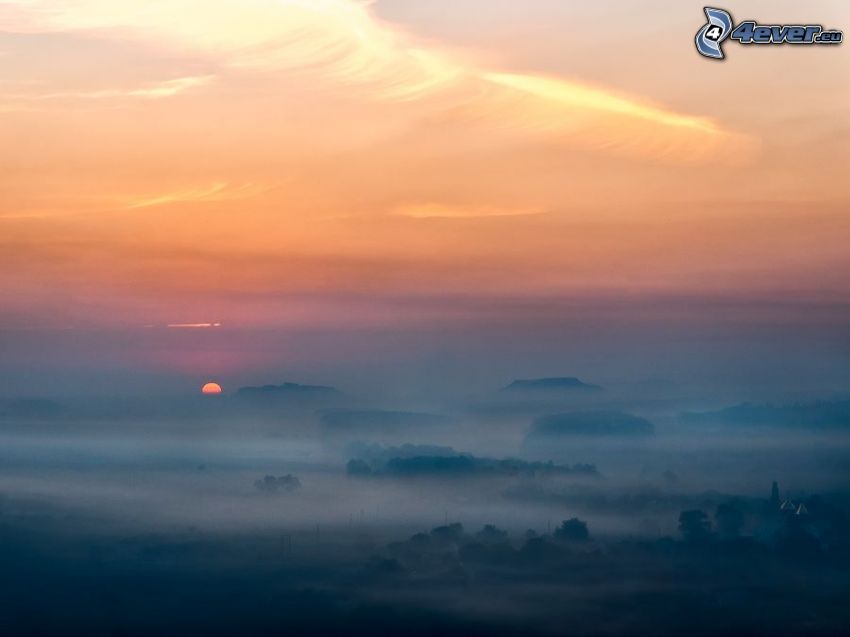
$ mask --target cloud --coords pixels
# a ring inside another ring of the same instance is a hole
[[[480,218],[490,217],[521,216],[543,214],[543,210],[514,208],[482,205],[458,205],[433,202],[403,204],[393,210],[395,215],[418,219],[428,219],[432,218],[449,219]]]
[[[170,323],[166,325],[167,328],[190,329],[216,328],[222,326],[221,322],[206,322],[202,323]]]
[[[601,89],[565,82],[556,78],[534,75],[507,73],[487,73],[483,76],[489,81],[541,99],[566,106],[593,110],[632,117],[650,122],[667,126],[698,130],[711,134],[721,134],[719,127],[707,119],[679,114],[663,108],[642,102],[637,99],[618,95]]]
[[[132,97],[141,97],[151,99],[170,97],[187,90],[196,87],[206,85],[214,79],[214,75],[206,75],[204,76],[193,76],[178,78],[166,81],[152,87],[131,90],[126,92],[126,95]]]
[[[203,76],[190,76],[171,79],[137,88],[121,89],[103,89],[87,91],[64,91],[41,93],[16,93],[2,95],[5,100],[24,102],[47,100],[80,99],[105,99],[128,98],[159,99],[171,97],[191,89],[206,85],[214,79],[214,75],[205,75]],[[0,105],[0,109],[7,108],[11,110],[16,110],[14,104]]]
[[[453,50],[435,43],[423,41],[375,16],[370,4],[353,0],[248,0],[238,3],[191,0],[71,0],[60,3],[43,0],[0,0],[0,29],[25,32],[56,31],[125,38],[204,59],[232,72],[289,73],[313,82],[344,85],[366,100],[427,103],[434,112],[503,130],[542,135],[545,139],[631,154],[699,160],[717,151],[752,147],[752,140],[730,132],[708,119],[680,113],[636,98],[567,79],[488,69]],[[165,97],[198,84],[185,80],[130,92],[137,97]]]
[[[40,209],[0,211],[0,221],[31,220],[113,214],[117,211],[125,211],[184,203],[207,203],[236,201],[250,198],[269,191],[274,185],[265,186],[251,182],[240,184],[233,184],[223,181],[217,181],[208,185],[200,186],[188,186],[182,189],[145,195],[107,194],[90,197],[84,197],[72,202],[73,197],[65,195],[57,206]]]
[[[124,207],[128,209],[144,208],[175,203],[226,201],[240,199],[252,196],[260,192],[264,189],[251,183],[232,185],[226,182],[216,182],[208,186],[197,188],[189,188],[182,190],[159,194],[147,197],[133,198],[127,200]]]

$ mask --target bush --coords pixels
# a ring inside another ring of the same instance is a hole
[[[575,517],[563,521],[560,527],[555,530],[554,535],[556,539],[567,541],[585,541],[589,539],[589,531],[586,523]]]

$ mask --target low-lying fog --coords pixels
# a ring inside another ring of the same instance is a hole
[[[464,572],[474,569],[464,547],[487,543],[484,527],[519,556],[529,554],[532,538],[563,540],[562,522],[573,518],[586,525],[595,550],[608,554],[625,541],[656,542],[688,535],[682,512],[704,510],[712,538],[723,534],[723,506],[736,506],[734,537],[761,538],[774,523],[769,503],[774,479],[782,501],[828,503],[843,515],[850,497],[850,407],[840,400],[792,405],[720,405],[695,411],[691,404],[662,395],[634,400],[612,388],[601,388],[572,379],[551,379],[461,400],[434,400],[433,404],[377,404],[325,388],[289,384],[227,395],[185,399],[9,400],[0,412],[0,520],[10,548],[31,532],[47,536],[109,547],[141,537],[159,537],[154,546],[187,537],[225,544],[215,551],[252,572],[284,558],[331,569],[321,582],[296,580],[287,586],[336,586],[346,565],[369,570],[379,559],[400,573],[431,573],[419,552],[412,563],[406,540],[439,528],[461,528],[446,544]],[[491,621],[479,589],[451,617]],[[401,605],[427,608],[444,603],[436,590],[432,601],[415,596]],[[567,583],[560,581],[544,594],[556,597]],[[85,625],[98,630],[111,625],[87,618]],[[246,544],[267,557],[244,557]],[[203,566],[205,559],[194,556],[187,570]],[[363,589],[387,602],[371,582]],[[523,628],[523,610],[517,610],[517,629]],[[137,554],[125,564],[132,572]]]

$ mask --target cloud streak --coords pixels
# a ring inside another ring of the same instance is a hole
[[[45,31],[87,33],[96,36],[117,35],[184,54],[200,57],[232,72],[287,73],[315,82],[346,85],[367,100],[426,103],[432,110],[460,115],[462,121],[482,122],[487,126],[543,135],[546,139],[632,154],[692,159],[706,157],[721,148],[752,146],[750,139],[731,133],[710,120],[676,112],[640,99],[561,78],[500,71],[484,67],[437,43],[425,42],[375,16],[369,3],[346,0],[251,0],[235,3],[188,0],[75,0],[59,3],[37,0],[0,1],[0,28],[15,31]],[[176,79],[158,86],[131,91],[126,95],[148,98],[167,97],[210,81],[210,77]]]
[[[219,322],[206,322],[202,323],[170,323],[166,325],[167,328],[184,329],[199,329],[214,328],[221,327],[222,324]]]
[[[148,197],[129,199],[124,208],[131,209],[144,208],[179,203],[228,201],[251,197],[264,191],[262,187],[249,183],[238,185],[232,185],[226,182],[216,182],[206,187],[193,188],[160,194]]]
[[[418,202],[399,206],[393,211],[395,215],[416,219],[469,219],[493,217],[512,217],[543,214],[544,211],[537,209],[517,208],[477,205],[455,205],[432,202]]]
[[[3,95],[6,100],[25,102],[30,101],[76,99],[89,99],[93,100],[123,98],[159,99],[172,97],[188,90],[206,85],[215,78],[211,75],[193,76],[176,78],[138,88],[124,89],[104,89],[89,91],[64,91],[40,93],[16,93]]]

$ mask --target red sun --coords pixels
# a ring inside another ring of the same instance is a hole
[[[217,383],[213,382],[207,382],[201,389],[201,393],[205,395],[214,395],[221,394],[222,390],[221,386]]]

